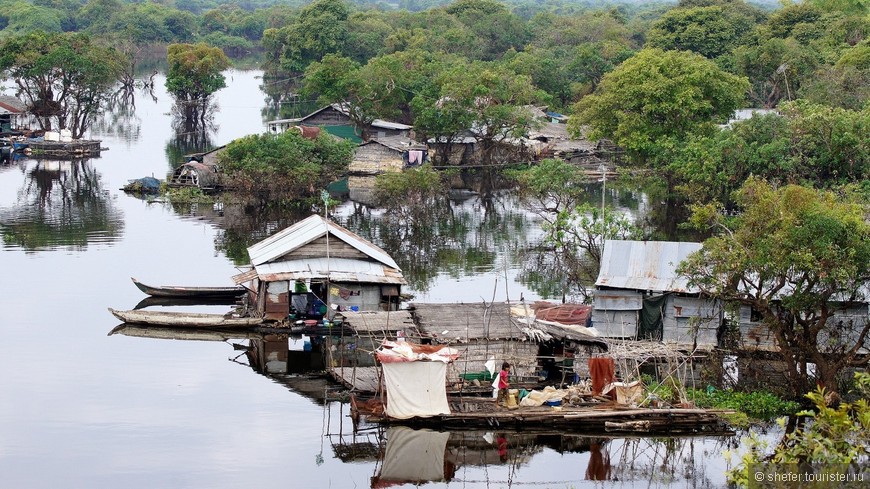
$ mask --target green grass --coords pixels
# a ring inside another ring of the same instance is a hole
[[[687,395],[698,407],[705,408],[730,409],[743,413],[749,418],[766,422],[781,416],[793,415],[800,410],[800,406],[797,402],[785,400],[771,393],[764,391],[743,392],[727,390],[710,389],[706,390],[694,389],[687,389]]]

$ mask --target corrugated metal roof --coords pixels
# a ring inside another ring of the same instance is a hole
[[[16,97],[4,95],[0,95],[0,113],[5,114],[21,114],[25,113],[27,109],[25,103]]]
[[[596,285],[623,289],[680,292],[685,293],[698,293],[699,289],[689,287],[687,278],[677,276],[676,268],[688,255],[701,249],[702,244],[693,242],[633,241],[625,240],[606,240],[600,270]]]
[[[383,264],[364,260],[344,258],[332,258],[327,262],[325,258],[308,258],[266,263],[255,266],[256,273],[262,281],[295,280],[304,280],[330,277],[331,282],[357,282],[399,284],[407,284],[400,272]]]
[[[330,234],[339,239],[380,263],[401,271],[397,263],[383,250],[370,242],[350,231],[316,214],[303,220],[248,248],[249,255],[254,266],[258,266],[276,259],[326,234],[328,225]]]

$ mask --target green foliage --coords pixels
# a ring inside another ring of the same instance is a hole
[[[323,131],[316,140],[305,139],[295,131],[288,131],[279,135],[265,134],[247,136],[231,142],[220,155],[221,166],[232,176],[235,187],[243,191],[267,195],[286,196],[298,198],[314,195],[339,176],[345,173],[353,155],[354,145],[347,141],[337,141]]]
[[[687,393],[689,398],[699,407],[704,408],[727,409],[743,412],[750,418],[761,421],[770,421],[777,417],[795,415],[800,409],[800,405],[796,402],[783,399],[769,392],[761,390],[749,392],[745,392],[729,390],[709,389],[705,390],[697,389],[688,389]]]
[[[767,446],[755,438],[743,441],[751,448],[735,467],[727,471],[728,480],[742,487],[748,487],[751,483],[750,468],[762,462],[778,464],[867,464],[870,460],[870,374],[863,372],[855,373],[855,381],[860,399],[852,403],[829,404],[829,394],[821,387],[805,396],[814,404],[814,411],[805,411],[798,414],[809,418],[802,426],[786,434],[770,456],[764,456]],[[784,420],[779,421],[784,426]]]
[[[781,114],[757,115],[748,120],[740,122],[711,136],[691,138],[677,153],[670,168],[680,181],[678,188],[691,200],[698,203],[717,201],[730,206],[732,194],[749,176],[754,175],[774,184],[796,183],[825,188],[852,182],[859,182],[870,178],[870,145],[866,136],[870,130],[870,113],[867,109],[856,111],[799,101],[782,105]]]
[[[181,187],[177,188],[165,188],[165,195],[173,205],[174,204],[213,203],[215,199],[211,196],[207,195],[198,187]]]
[[[375,188],[375,198],[383,204],[400,202],[404,206],[424,206],[432,204],[435,200],[445,194],[447,187],[444,179],[447,174],[442,174],[435,170],[428,163],[419,168],[406,170],[402,172],[394,172],[382,174],[377,176]]]
[[[730,51],[735,47],[744,43],[752,32],[754,27],[754,19],[732,8],[716,5],[710,6],[687,8],[677,8],[669,11],[654,23],[647,35],[647,46],[655,48],[692,51],[709,58],[715,58]]]
[[[679,146],[690,134],[709,133],[715,130],[715,121],[727,119],[742,103],[748,84],[745,79],[723,72],[710,61],[697,54],[646,48],[630,58],[604,77],[595,93],[582,99],[575,107],[575,115],[569,122],[569,130],[576,135],[582,134],[584,125],[591,129],[589,136],[594,139],[607,138],[628,150],[642,161],[652,161],[666,154],[671,148]]]
[[[37,33],[6,38],[0,45],[0,74],[15,81],[31,111],[43,129],[51,129],[55,123],[59,129],[70,129],[74,138],[81,138],[86,131],[93,117],[100,112],[110,89],[120,78],[125,61],[120,53],[114,49],[102,46],[86,35],[80,34]]]
[[[229,60],[220,48],[212,47],[204,43],[195,44],[172,44],[168,46],[167,56],[169,67],[166,83],[167,90],[179,103],[188,103],[203,102],[209,99],[214,92],[226,86],[222,72],[229,67]]]

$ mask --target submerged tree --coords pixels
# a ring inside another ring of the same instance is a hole
[[[866,220],[867,205],[831,192],[790,185],[777,189],[759,179],[751,178],[735,196],[742,213],[732,218],[724,216],[712,206],[698,208],[693,219],[696,224],[708,223],[722,230],[721,234],[705,241],[702,250],[693,255],[680,267],[680,271],[705,293],[723,300],[750,306],[761,315],[764,324],[773,335],[783,360],[789,365],[788,373],[794,393],[797,397],[807,390],[813,377],[830,392],[837,392],[839,378],[848,368],[867,368],[868,360],[864,352],[870,332],[870,323],[865,319],[842,316],[837,312],[857,304],[866,304],[866,285],[870,280],[870,225]]]
[[[82,138],[95,116],[101,112],[104,103],[113,85],[119,80],[124,68],[123,56],[115,49],[98,45],[90,37],[80,34],[49,34],[39,32],[10,38],[0,44],[0,73],[14,81],[42,129],[69,129],[74,138]]]
[[[212,95],[218,90],[225,87],[225,79],[222,72],[230,66],[229,60],[220,48],[212,47],[202,43],[195,44],[172,44],[168,46],[168,60],[169,66],[166,83],[166,88],[175,99],[177,108],[181,111],[183,119],[190,121],[197,119],[204,123]]]

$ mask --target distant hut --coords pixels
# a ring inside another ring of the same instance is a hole
[[[616,240],[606,240],[594,296],[593,325],[605,337],[655,340],[712,348],[718,345],[718,333],[722,324],[723,312],[720,302],[701,296],[699,289],[689,286],[688,279],[677,275],[676,268],[691,253],[701,249],[701,243]]]
[[[412,126],[395,122],[376,119],[366,128],[355,127],[350,115],[350,111],[347,105],[335,103],[319,109],[301,118],[280,119],[268,122],[267,127],[269,132],[275,134],[283,133],[293,127],[303,125],[321,127],[332,135],[358,142],[362,141],[360,135],[381,138],[393,136],[409,137]]]
[[[282,320],[295,313],[311,318],[331,317],[338,311],[398,310],[401,288],[406,282],[398,265],[384,250],[352,232],[318,215],[313,215],[248,248],[252,268],[234,277],[237,284],[247,284],[258,312],[267,318]]]
[[[394,136],[384,138],[372,139],[359,145],[356,150],[354,157],[349,166],[349,173],[353,175],[375,175],[387,172],[398,172],[405,168],[418,166],[428,160],[427,147],[411,139],[400,136]]]

